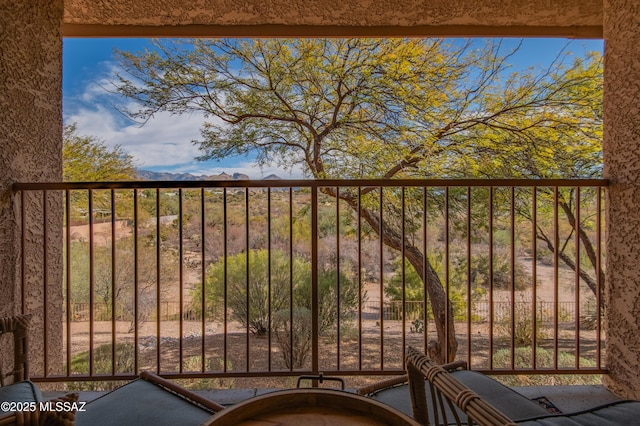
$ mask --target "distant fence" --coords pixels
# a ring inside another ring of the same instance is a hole
[[[176,321],[181,319],[185,321],[200,321],[202,317],[200,312],[196,312],[190,305],[185,305],[181,311],[179,302],[173,302],[167,301],[159,303],[160,312],[158,316],[158,310],[154,308],[146,319],[150,321]],[[73,302],[68,304],[70,309],[69,321],[76,322],[90,321],[90,304],[87,302]],[[99,303],[94,302],[93,321],[112,321],[112,307],[111,303]],[[133,312],[121,306],[116,308],[114,320],[119,321],[131,321],[133,318]],[[213,312],[208,312],[206,316],[210,317]]]
[[[408,320],[423,319],[423,301],[404,301],[404,311],[402,301],[391,301],[383,303],[383,319],[388,320],[400,320],[404,317]],[[516,312],[516,316],[531,315],[532,309],[532,302],[497,302],[493,301],[493,321],[500,321],[511,319],[512,312]],[[491,303],[487,301],[473,301],[471,305],[471,322],[489,322],[491,315]],[[555,314],[555,302],[537,301],[535,307],[537,321],[543,323],[554,323]],[[558,302],[558,314],[559,322],[575,320],[575,302]],[[380,302],[366,302],[363,306],[363,313],[368,314],[368,318],[379,319],[380,315]],[[467,321],[468,307],[465,302],[454,302],[452,304],[456,320]],[[432,314],[428,310],[428,316],[432,319]]]
[[[152,321],[175,321],[181,318],[185,321],[202,321],[201,312],[192,309],[191,305],[184,305],[181,312],[179,302],[164,301],[159,303],[160,315],[155,308],[146,319]],[[424,302],[420,301],[404,301],[404,311],[402,301],[390,301],[382,303],[383,320],[400,320],[404,317],[408,320],[422,319]],[[471,303],[471,322],[488,322],[491,315],[491,304],[487,301],[476,301]],[[555,302],[539,301],[535,305],[537,321],[543,323],[553,323],[555,316]],[[81,302],[68,304],[71,310],[70,321],[75,322],[89,321],[90,316],[90,303]],[[512,312],[512,302],[493,302],[493,321],[499,321],[511,318]],[[94,310],[93,315],[94,321],[112,321],[111,303],[94,303]],[[575,318],[575,302],[558,302],[558,316],[560,322],[569,321]],[[363,307],[363,319],[380,320],[380,302],[364,302]],[[465,321],[468,311],[467,304],[463,302],[452,303],[456,319]],[[532,304],[528,302],[515,302],[513,309],[517,315],[530,315]],[[132,321],[133,313],[122,307],[116,309],[115,321]],[[212,318],[213,312],[207,312],[207,318]],[[431,319],[431,312],[427,312]]]

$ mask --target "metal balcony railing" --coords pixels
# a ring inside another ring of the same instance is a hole
[[[35,380],[50,381],[127,379],[141,370],[152,370],[170,378],[287,376],[324,373],[347,376],[397,374],[404,369],[404,349],[410,344],[429,351],[440,337],[424,277],[429,269],[447,296],[444,334],[453,333],[457,343],[455,358],[466,359],[472,369],[499,374],[602,374],[605,335],[602,327],[604,275],[604,180],[395,180],[327,181],[285,180],[281,181],[154,182],[14,184],[16,202],[19,206],[22,252],[22,308],[38,316],[32,342],[39,350],[33,370]],[[453,348],[441,344],[447,358]]]

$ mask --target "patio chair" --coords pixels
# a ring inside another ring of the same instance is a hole
[[[15,383],[27,380],[29,375],[28,364],[28,334],[31,315],[20,315],[18,316],[0,318],[0,336],[7,334],[13,335],[14,355],[14,364],[12,369],[6,372],[2,370],[3,365],[0,365],[0,386],[4,387],[11,383]]]
[[[85,410],[76,413],[76,426],[86,426],[117,425],[122,426],[155,425],[153,426],[198,425],[225,407],[215,402],[202,397],[180,386],[149,372],[142,372],[139,378],[128,383],[92,401],[85,406]]]
[[[414,417],[421,424],[428,425],[432,423],[438,425],[444,424],[492,426],[505,425],[548,426],[562,425],[601,426],[613,426],[629,424],[636,424],[640,414],[640,401],[619,401],[575,413],[561,414],[547,414],[520,418],[516,420],[488,400],[456,378],[455,374],[448,371],[435,363],[425,355],[409,346],[406,357],[407,371]],[[491,396],[494,401],[509,401],[509,404],[517,404],[513,394],[519,395],[507,387],[483,375],[484,391],[491,390]],[[425,377],[428,384],[430,399],[428,404]],[[427,416],[430,411],[434,413],[433,417]],[[521,400],[531,401],[520,395]]]
[[[84,406],[81,412],[40,410],[40,402],[44,402],[41,393],[35,384],[29,381],[29,371],[28,352],[30,315],[21,315],[13,317],[0,318],[0,337],[6,334],[13,334],[14,364],[8,372],[0,371],[0,402],[35,403],[36,409],[0,413],[0,426],[44,425],[49,426],[61,425],[65,426],[136,425],[172,426],[177,425],[198,425],[218,411],[223,410],[224,406],[204,398],[152,373],[142,372],[138,378],[92,401]],[[73,393],[50,401],[71,404],[78,401],[78,394]]]
[[[43,401],[40,391],[36,385],[29,380],[29,365],[28,361],[29,343],[29,327],[32,315],[19,315],[10,317],[0,318],[0,338],[4,339],[3,344],[13,344],[13,365],[6,372],[0,362],[0,402],[31,403],[38,404]],[[69,426],[73,424],[73,412],[39,411],[39,405],[35,405],[38,409],[31,411],[0,413],[0,426],[19,425],[60,425]],[[69,395],[53,400],[52,403],[59,402],[70,402],[77,401],[78,394],[69,394]],[[8,337],[9,342],[5,342]]]
[[[392,406],[408,415],[413,415],[415,419],[424,424],[438,424],[454,422],[456,417],[464,417],[464,413],[453,405],[446,404],[440,409],[432,403],[427,405],[426,401],[432,401],[434,396],[431,391],[425,376],[412,370],[407,362],[407,375],[390,379],[357,389],[358,393],[365,395]],[[450,374],[467,387],[485,398],[494,406],[511,418],[518,419],[545,415],[549,413],[545,408],[511,389],[488,377],[477,372],[467,370],[467,364],[463,360],[438,366]],[[412,390],[408,383],[411,374],[414,374],[414,390],[421,383],[425,401],[417,411],[412,404]]]

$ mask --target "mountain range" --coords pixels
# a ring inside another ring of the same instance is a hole
[[[188,173],[155,172],[146,170],[138,169],[136,172],[139,179],[151,181],[206,181],[235,180],[251,180],[248,175],[240,173],[234,173],[231,175],[224,172],[217,175],[195,175]],[[281,178],[274,174],[272,174],[261,179],[262,180],[280,180]]]

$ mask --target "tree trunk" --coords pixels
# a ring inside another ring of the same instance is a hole
[[[400,235],[386,223],[380,219],[379,215],[359,206],[357,198],[350,195],[340,193],[339,198],[344,201],[367,222],[379,237],[382,229],[382,240],[385,245],[400,252],[404,246],[405,257],[412,265],[421,278],[425,286],[430,300],[438,338],[438,342],[429,342],[428,351],[431,358],[440,363],[452,362],[455,358],[458,346],[455,335],[455,327],[453,313],[453,309],[438,275],[429,262],[419,248],[411,244],[407,239]],[[338,196],[332,188],[326,188],[321,191],[334,197]]]
[[[594,246],[584,228],[578,225],[574,214],[570,206],[565,202],[560,201],[559,205],[565,214],[571,226],[578,232],[579,238],[585,251],[596,276],[599,274],[600,290],[602,294],[598,295],[597,282],[587,275],[582,269],[579,271],[580,275],[595,295],[600,297],[601,307],[604,308],[604,299],[603,290],[605,287],[605,274],[603,270],[598,271],[598,260]],[[577,266],[572,262],[570,262],[561,257],[564,262],[575,271]]]
[[[442,285],[439,277],[428,261],[425,263],[423,254],[415,246],[409,245],[405,240],[405,255],[424,282],[431,302],[432,312],[434,316],[438,338],[437,343],[429,342],[429,356],[441,364],[454,362],[458,344],[455,335],[455,328],[453,312],[453,308]]]

